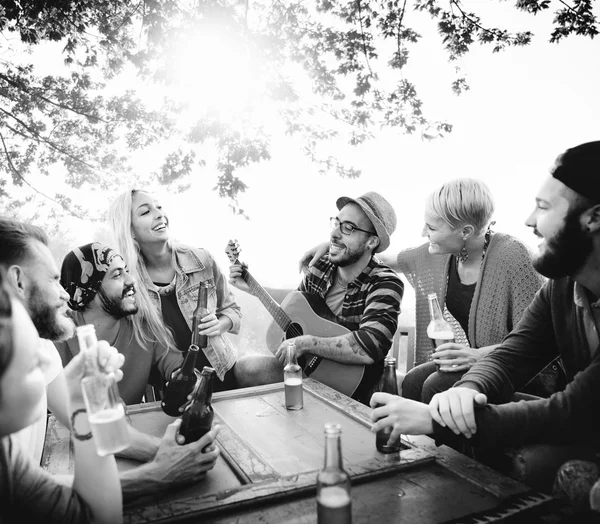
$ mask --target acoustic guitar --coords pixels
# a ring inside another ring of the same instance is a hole
[[[239,260],[240,248],[237,240],[230,240],[225,251],[231,263],[242,265],[242,277],[249,286],[252,292],[261,302],[274,319],[266,332],[266,345],[274,355],[283,340],[307,334],[320,337],[332,337],[348,334],[359,326],[348,324],[343,325],[336,321],[335,316],[321,297],[308,293],[293,291],[287,295],[280,306],[256,280]],[[352,396],[362,379],[365,369],[364,365],[345,364],[307,353],[298,360],[305,374],[348,396]]]

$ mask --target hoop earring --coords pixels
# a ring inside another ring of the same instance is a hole
[[[464,264],[468,259],[469,257],[466,247],[466,241],[464,241],[463,245],[460,251],[457,256],[458,261]]]

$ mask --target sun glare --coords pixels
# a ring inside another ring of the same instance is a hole
[[[197,118],[197,112],[208,112],[222,121],[233,122],[246,112],[251,111],[260,103],[264,93],[264,86],[261,80],[258,66],[251,53],[241,40],[235,40],[230,36],[217,30],[209,31],[204,30],[180,45],[175,57],[172,69],[174,73],[173,86],[179,98],[188,105]]]

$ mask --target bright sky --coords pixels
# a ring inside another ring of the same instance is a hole
[[[556,155],[568,147],[599,138],[600,106],[600,42],[572,36],[559,45],[547,43],[548,19],[532,27],[532,17],[519,17],[515,23],[525,24],[537,34],[531,46],[493,54],[487,49],[474,49],[460,64],[466,74],[472,90],[458,97],[452,94],[449,86],[452,67],[447,62],[436,35],[424,40],[411,52],[409,76],[419,87],[428,115],[449,120],[455,128],[446,138],[428,142],[390,130],[361,148],[343,150],[344,158],[352,159],[364,172],[358,180],[345,180],[333,175],[321,177],[291,140],[273,149],[273,161],[250,168],[243,178],[250,187],[240,203],[252,220],[232,216],[225,201],[218,201],[210,190],[215,182],[209,169],[187,197],[191,203],[199,194],[207,211],[192,212],[181,196],[163,196],[165,207],[170,210],[172,229],[181,240],[208,247],[226,267],[228,261],[223,253],[228,238],[238,238],[242,248],[241,259],[249,264],[251,272],[264,286],[291,287],[298,283],[297,260],[307,248],[329,237],[328,218],[336,213],[335,200],[342,195],[357,196],[369,190],[378,191],[392,203],[397,213],[399,226],[392,239],[391,251],[419,244],[423,220],[423,202],[430,191],[451,178],[467,176],[481,179],[488,184],[496,199],[496,230],[513,234],[533,247],[537,244],[535,237],[523,223],[533,207],[535,195]],[[505,13],[515,14],[514,8],[504,1]]]
[[[446,180],[467,176],[481,179],[488,184],[496,199],[496,230],[512,234],[534,247],[537,239],[522,223],[533,208],[535,195],[556,155],[567,148],[586,141],[599,139],[600,105],[600,41],[572,36],[558,45],[548,43],[552,13],[537,18],[517,13],[510,2],[478,2],[474,7],[488,25],[502,25],[505,21],[514,29],[530,29],[535,33],[534,42],[528,48],[508,49],[497,54],[476,47],[458,64],[466,74],[471,90],[458,97],[451,92],[450,85],[454,65],[448,63],[434,26],[424,15],[409,12],[410,19],[423,20],[416,27],[424,36],[420,44],[411,48],[407,77],[417,85],[426,113],[430,118],[451,121],[454,131],[445,138],[429,142],[388,130],[360,148],[331,149],[331,153],[352,161],[364,172],[358,180],[345,180],[334,175],[324,176],[301,154],[299,142],[288,138],[274,138],[271,162],[252,166],[240,175],[250,188],[239,202],[251,220],[232,215],[227,203],[213,191],[217,175],[215,165],[209,165],[200,171],[191,190],[185,194],[159,194],[170,217],[173,234],[182,241],[209,249],[226,272],[228,263],[224,250],[229,238],[237,238],[242,248],[241,259],[249,264],[251,272],[262,285],[277,287],[294,287],[298,284],[297,260],[306,249],[329,238],[328,218],[336,214],[335,201],[341,194],[355,197],[369,190],[379,191],[396,209],[399,227],[392,238],[391,251],[420,244],[424,201],[428,193]],[[74,243],[91,242],[89,228],[80,228],[74,232]],[[140,170],[156,168],[141,156],[138,160]],[[214,46],[215,55],[220,48],[230,53],[226,46]]]

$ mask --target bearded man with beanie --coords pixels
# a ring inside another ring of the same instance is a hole
[[[378,392],[371,398],[373,431],[389,426],[393,427],[393,439],[403,434],[433,434],[437,442],[456,446],[469,442],[475,451],[492,452],[514,447],[536,445],[541,453],[529,474],[529,486],[550,492],[557,469],[568,459],[597,458],[600,448],[600,426],[596,418],[600,410],[600,149],[600,140],[576,146],[559,155],[537,194],[535,208],[525,222],[541,240],[532,260],[535,269],[549,279],[536,295],[520,321],[495,350],[479,361],[449,390],[435,395],[428,406]],[[536,373],[559,355],[563,361],[568,383],[565,390],[543,399],[509,403],[512,393],[521,389]]]
[[[388,201],[376,192],[369,192],[357,198],[341,197],[335,202],[339,213],[330,219],[331,228],[329,252],[313,265],[305,274],[297,290],[309,298],[314,297],[323,301],[323,309],[333,314],[332,320],[347,327],[349,332],[336,336],[317,336],[307,333],[282,341],[274,355],[283,363],[285,359],[287,343],[291,340],[295,343],[296,354],[302,362],[306,353],[343,364],[365,366],[363,375],[358,386],[352,394],[352,398],[367,404],[383,372],[383,361],[391,346],[397,324],[403,292],[403,284],[396,272],[376,258],[375,254],[383,251],[389,247],[391,235],[396,227],[396,215]],[[243,268],[237,263],[230,267],[230,284],[249,293],[250,289],[242,277]],[[280,303],[289,294],[291,290],[268,290],[269,294]]]

